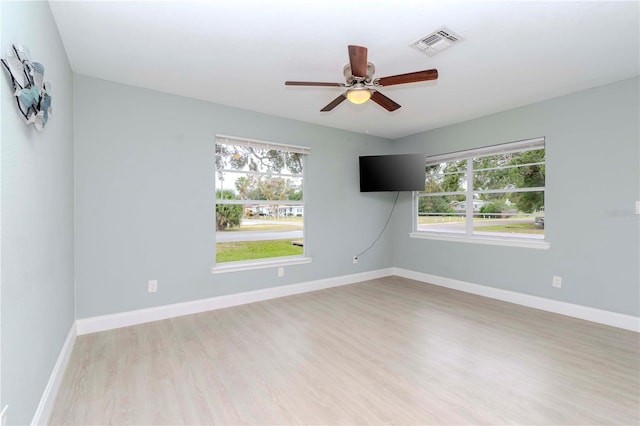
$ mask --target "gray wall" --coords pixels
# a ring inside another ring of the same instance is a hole
[[[634,201],[640,199],[639,148],[640,142],[639,121],[639,78],[624,81],[404,138],[394,142],[398,152],[422,152],[433,155],[542,136],[546,137],[546,238],[552,247],[548,250],[504,247],[408,238],[411,227],[411,202],[406,198],[395,216],[394,265],[402,268],[630,315],[640,316],[640,289],[640,236],[639,216],[634,214]],[[562,289],[556,289],[550,285],[553,274],[563,277]]]
[[[76,264],[78,319],[93,316],[342,275],[394,266],[635,316],[639,315],[638,217],[632,214],[634,200],[639,197],[638,153],[638,78],[397,140],[393,142],[160,93],[81,76],[75,76]],[[421,152],[435,154],[536,137],[546,136],[548,185],[546,194],[547,236],[552,248],[542,250],[411,239],[411,196],[401,194],[390,232],[355,266],[350,258],[373,241],[390,210],[393,194],[362,194],[358,193],[357,155],[396,152]],[[306,183],[307,245],[313,264],[288,267],[284,278],[277,278],[273,269],[210,275],[214,257],[213,142],[216,133],[311,146]],[[150,279],[159,279],[159,293],[147,294],[145,283]],[[562,290],[550,286],[552,274],[564,277]]]
[[[48,5],[44,2],[3,2],[1,21],[1,49],[3,58],[10,51],[12,42],[29,46],[33,60],[45,65],[45,80],[52,82],[54,114],[42,133],[25,124],[17,110],[8,73],[1,69],[1,161],[0,165],[1,233],[1,372],[2,405],[9,404],[8,416],[10,424],[27,424],[31,421],[61,349],[74,321],[73,220],[72,73]]]
[[[74,86],[75,125],[76,240],[77,318],[83,318],[281,285],[339,276],[392,266],[393,259],[388,234],[355,266],[351,257],[371,243],[386,219],[392,194],[360,194],[358,187],[358,155],[390,152],[391,143],[387,140],[274,117],[77,75]],[[214,137],[219,134],[310,146],[312,151],[306,164],[305,201],[307,255],[313,258],[312,264],[285,267],[285,277],[278,278],[275,268],[213,275],[209,272],[214,263]],[[146,288],[149,279],[158,279],[158,293],[148,294]]]

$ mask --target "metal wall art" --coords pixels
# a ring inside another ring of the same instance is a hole
[[[12,45],[13,52],[7,55],[6,59],[0,59],[4,67],[10,74],[18,107],[25,120],[27,125],[33,123],[36,130],[42,130],[45,126],[52,112],[51,105],[51,83],[43,81],[44,75],[44,67],[41,63],[31,61],[29,51],[27,47],[22,45]]]

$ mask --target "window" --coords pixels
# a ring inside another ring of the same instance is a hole
[[[304,204],[303,189],[305,156],[310,153],[310,148],[217,135],[215,153],[216,175],[216,264],[265,260],[284,260],[295,261],[304,255]]]
[[[416,194],[416,231],[412,236],[473,238],[480,240],[502,241],[523,240],[544,242],[544,209],[545,177],[545,157],[544,138],[537,139],[492,146],[486,148],[431,157],[427,157],[425,191]]]

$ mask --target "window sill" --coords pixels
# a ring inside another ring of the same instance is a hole
[[[312,258],[308,257],[296,256],[294,257],[286,257],[255,260],[231,262],[225,262],[217,265],[211,268],[211,273],[215,274],[260,269],[294,265],[312,263]]]
[[[486,236],[482,236],[476,235],[471,237],[467,235],[453,235],[437,233],[413,232],[408,235],[413,238],[436,240],[468,243],[516,247],[539,249],[543,249],[545,250],[550,248],[550,244],[548,241],[532,239],[525,239],[505,238]]]

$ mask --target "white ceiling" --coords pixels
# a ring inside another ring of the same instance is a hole
[[[569,2],[377,0],[333,0],[315,1],[293,0],[230,0],[226,1],[155,1],[137,2],[101,1],[51,2],[51,7],[72,67],[76,73],[312,123],[390,138],[400,137],[639,75],[640,57],[640,2],[591,1]],[[348,61],[347,47],[351,43],[369,48],[369,61],[375,63],[377,77],[435,68],[439,70],[439,80],[381,88],[381,92],[403,106],[392,114],[371,101],[359,106],[345,102],[326,114],[319,110],[342,92],[340,88],[308,87],[284,87],[284,80],[343,82],[342,69]],[[408,44],[445,25],[466,40],[432,58],[422,54]]]

